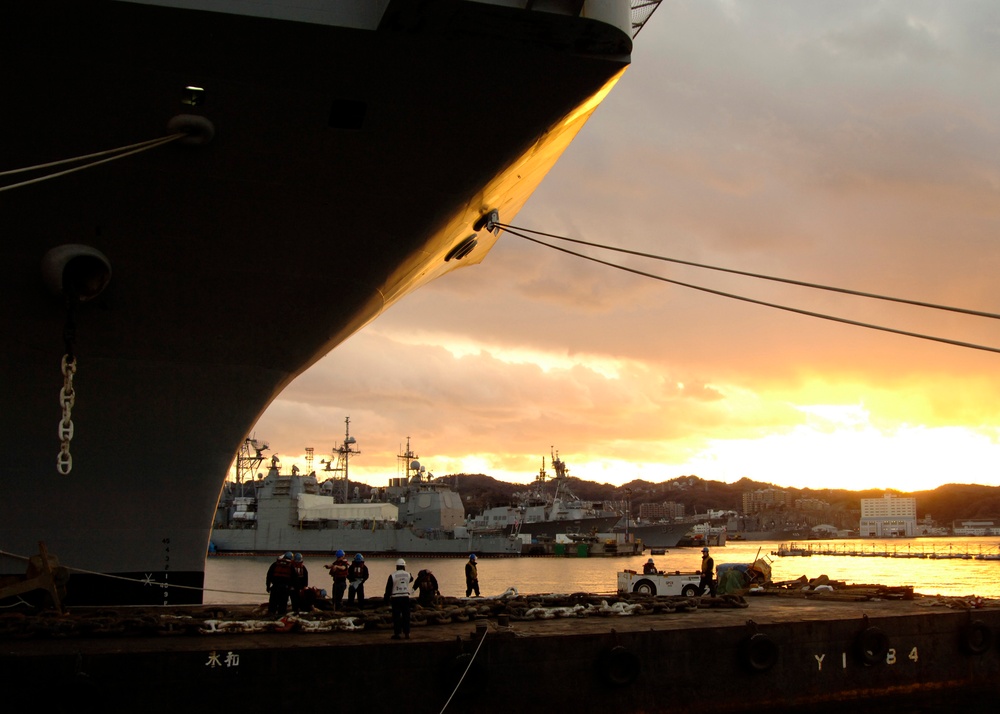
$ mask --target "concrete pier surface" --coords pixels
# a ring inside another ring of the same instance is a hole
[[[376,714],[405,708],[410,712],[536,713],[558,711],[642,714],[694,709],[717,712],[785,711],[995,711],[1000,695],[1000,602],[918,597],[857,593],[780,593],[712,598],[620,597],[605,595],[521,596],[498,599],[447,599],[437,609],[414,608],[410,639],[392,640],[387,608],[373,600],[364,612],[317,612],[274,622],[253,606],[81,611],[65,615],[38,615],[34,632],[12,615],[0,616],[0,665],[11,682],[45,700],[48,711],[122,711],[231,710],[288,712],[349,707]],[[355,708],[343,699],[346,690],[363,692]]]

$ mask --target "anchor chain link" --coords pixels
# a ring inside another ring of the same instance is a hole
[[[62,359],[61,366],[63,377],[63,386],[60,391],[60,403],[62,407],[62,417],[58,429],[61,445],[57,460],[57,471],[63,475],[68,475],[72,469],[72,456],[70,452],[70,444],[74,434],[74,425],[71,417],[76,395],[73,383],[76,367],[76,358],[70,354],[65,354]]]

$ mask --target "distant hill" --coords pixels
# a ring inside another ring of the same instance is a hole
[[[834,489],[785,488],[745,478],[732,484],[702,479],[696,476],[683,476],[659,483],[636,480],[619,487],[570,477],[571,490],[582,500],[605,501],[624,501],[626,488],[631,490],[629,501],[631,512],[638,513],[640,504],[670,501],[684,504],[686,514],[705,513],[710,510],[732,510],[741,513],[743,492],[771,488],[789,493],[793,502],[798,499],[814,499],[828,503],[831,512],[840,516],[832,520],[856,521],[860,516],[860,499],[865,498],[882,498],[886,493],[916,498],[918,519],[930,515],[939,525],[948,526],[960,519],[1000,518],[1000,487],[965,484],[948,484],[929,491],[906,492],[880,489],[857,491]],[[526,485],[504,482],[482,474],[457,474],[440,478],[457,486],[468,514],[475,514],[486,508],[511,503],[515,493],[526,490]]]

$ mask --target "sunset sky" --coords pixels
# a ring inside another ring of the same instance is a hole
[[[343,439],[346,416],[362,453],[351,464],[352,478],[378,485],[397,473],[395,455],[409,436],[424,465],[435,475],[466,472],[526,483],[555,447],[577,477],[618,485],[637,478],[656,482],[686,474],[730,482],[746,477],[787,487],[921,490],[952,482],[1000,485],[1000,354],[880,332],[749,304],[614,270],[504,234],[483,263],[447,276],[398,304],[297,379],[268,410],[254,430],[286,464],[304,465],[304,447],[313,446],[319,459]],[[638,36],[631,67],[513,223],[526,228],[678,259],[939,304],[1000,313],[1000,3],[993,1],[666,0]],[[1000,348],[1000,322],[801,288],[584,249],[592,255],[684,282],[858,321]]]

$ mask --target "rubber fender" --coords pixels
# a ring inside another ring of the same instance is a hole
[[[629,685],[635,682],[641,671],[641,661],[638,655],[622,646],[615,646],[603,653],[599,659],[598,666],[601,674],[609,684],[620,687]]]
[[[742,664],[752,672],[764,672],[769,670],[777,663],[780,653],[780,649],[777,643],[764,633],[755,633],[741,642],[739,654]]]
[[[980,655],[985,653],[989,650],[993,643],[993,632],[986,623],[980,620],[974,620],[966,625],[962,630],[961,635],[961,643],[963,650],[970,654]]]
[[[458,688],[456,693],[461,694],[472,693],[485,684],[486,673],[484,667],[469,653],[461,653],[447,663],[444,674],[447,686]]]
[[[855,644],[859,657],[865,665],[874,665],[880,663],[884,663],[889,649],[889,639],[886,633],[878,627],[870,626],[861,631],[857,636]]]

